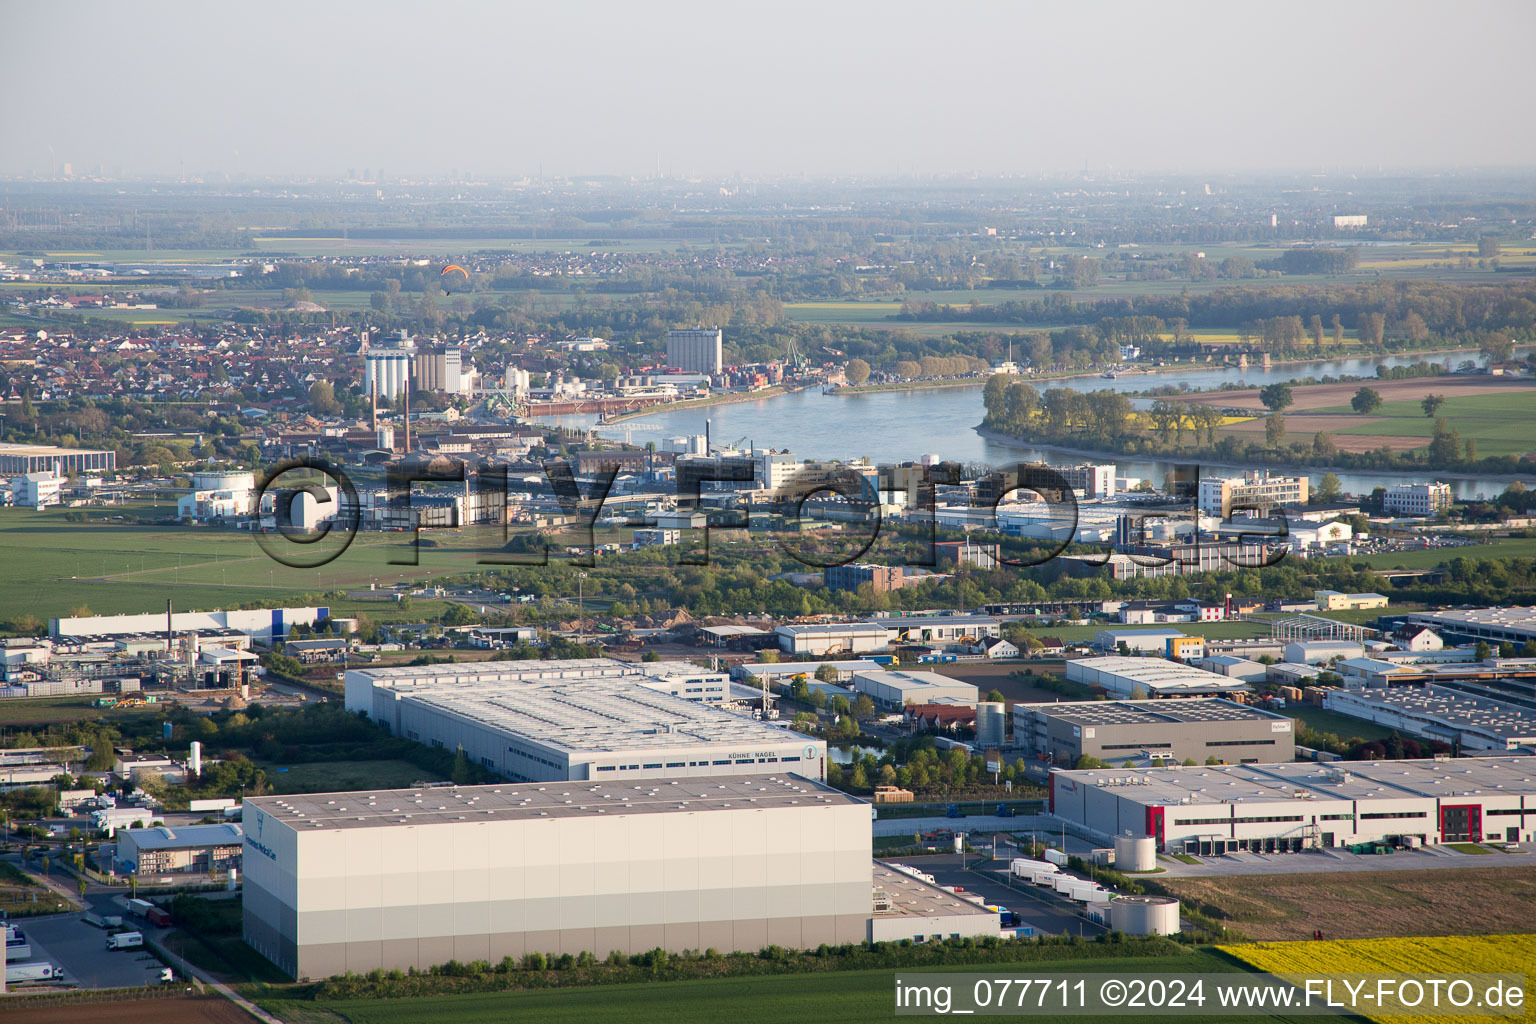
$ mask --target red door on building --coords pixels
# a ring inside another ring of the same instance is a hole
[[[1164,843],[1164,814],[1165,808],[1157,806],[1147,808],[1147,834],[1155,838],[1158,849],[1162,850]]]

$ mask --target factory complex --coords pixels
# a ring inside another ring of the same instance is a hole
[[[1201,764],[1211,757],[1230,762],[1283,762],[1295,759],[1293,720],[1278,714],[1216,698],[1193,697],[1179,700],[1093,701],[1013,705],[1014,742],[1033,758],[1070,767],[1085,755],[1110,763],[1131,761],[1143,765],[1192,760]]]
[[[452,750],[461,747],[470,760],[515,781],[629,780],[792,772],[815,780],[826,777],[827,743],[777,726],[721,710],[705,699],[708,687],[729,685],[724,673],[597,659],[492,662],[348,670],[345,675],[346,708],[363,713],[398,736]]]

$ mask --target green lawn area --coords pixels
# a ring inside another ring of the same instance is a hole
[[[340,792],[374,789],[405,788],[418,781],[443,781],[440,777],[405,760],[359,760],[353,761],[318,762],[284,765],[258,761],[259,767],[265,769],[272,792],[280,794],[295,793]]]
[[[25,727],[97,717],[107,718],[159,713],[160,709],[156,704],[145,704],[129,710],[102,709],[95,706],[95,697],[83,696],[64,697],[13,698],[0,702],[0,730],[9,727]]]
[[[1436,413],[1461,435],[1462,440],[1475,439],[1479,456],[1522,454],[1536,449],[1536,387],[1521,391],[1448,398]],[[1336,435],[1424,437],[1426,444],[1434,432],[1434,418],[1426,417],[1418,401],[1385,402],[1373,416],[1374,420],[1334,431]],[[1321,413],[1351,413],[1348,405],[1316,410]]]
[[[1462,842],[1464,843],[1448,843],[1443,845],[1449,848],[1465,854],[1476,855],[1492,855],[1494,851],[1478,844]]]
[[[399,999],[296,1002],[258,993],[256,1001],[280,1019],[298,1024],[340,1018],[353,1024],[410,1024],[429,1019],[435,1024],[495,1024],[523,1020],[555,1021],[564,1024],[694,1024],[715,1024],[721,1020],[750,1019],[756,1024],[857,1024],[893,1016],[896,970],[876,970],[715,979]],[[1244,969],[1216,951],[1203,949],[1179,957],[1111,958],[923,968],[923,973],[982,973],[990,976],[1085,973],[1112,974],[1116,976],[1165,976],[1171,973],[1233,974]],[[1029,1013],[1029,1020],[1064,1022],[1103,1018]],[[1263,1016],[1224,1017],[1217,1015],[1202,1020],[1255,1021]]]
[[[1334,734],[1342,739],[1357,737],[1368,741],[1389,738],[1394,730],[1384,726],[1307,704],[1288,704],[1283,713],[1314,730]]]

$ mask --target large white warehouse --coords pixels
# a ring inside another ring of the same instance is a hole
[[[1111,655],[1067,660],[1064,673],[1069,681],[1100,686],[1113,694],[1124,696],[1143,696],[1153,698],[1180,696],[1208,696],[1251,691],[1251,687],[1241,680],[1160,658],[1116,656]]]
[[[866,804],[802,777],[767,773],[753,776],[436,788],[248,798],[245,807],[244,938],[253,948],[295,978],[316,978],[346,971],[421,968],[449,961],[491,960],[531,953],[633,953],[651,949],[756,950],[772,944],[795,948],[863,941],[867,936],[872,907],[871,817]]]
[[[825,778],[826,743],[694,700],[723,676],[701,669],[695,682],[686,674],[608,659],[569,660],[491,662],[350,670],[345,675],[347,709],[365,714],[397,735],[452,750],[461,746],[470,760],[516,781],[618,780],[711,776],[790,771],[815,779]]]
[[[1052,772],[1050,779],[1050,812],[1108,838],[1127,832],[1155,837],[1162,850],[1208,855],[1238,850],[1280,852],[1415,837],[1425,844],[1490,840],[1530,842],[1536,825],[1536,762],[1527,756],[1317,763],[1308,762]]]

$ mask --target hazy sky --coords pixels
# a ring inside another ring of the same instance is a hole
[[[444,174],[454,167],[484,177],[581,173],[667,174],[1035,173],[1076,168],[1195,171],[1536,165],[1536,92],[1530,81],[1536,2],[1493,2],[1073,3],[845,2],[577,3],[366,2],[145,3],[0,0],[0,174],[48,173],[52,164],[142,174],[211,171],[245,175]]]

